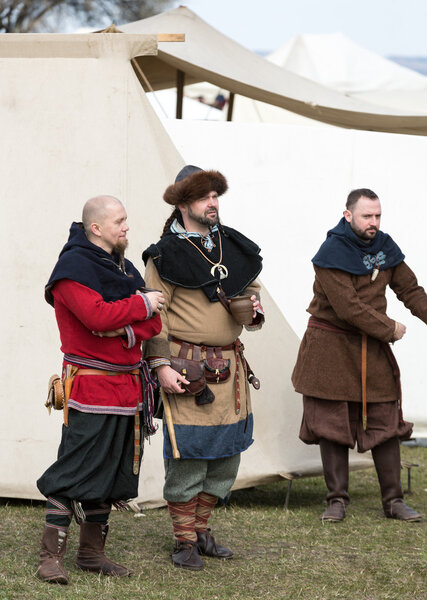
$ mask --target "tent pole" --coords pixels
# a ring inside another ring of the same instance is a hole
[[[291,489],[293,481],[293,479],[291,479],[288,481],[288,485],[286,493],[285,503],[283,509],[284,510],[288,510],[289,505],[289,501],[290,497]]]
[[[182,119],[183,105],[184,86],[185,74],[182,70],[177,70],[176,84],[177,90],[176,119]]]
[[[232,119],[234,100],[235,94],[232,92],[231,91],[229,95],[228,106],[227,117],[227,121],[232,121]]]

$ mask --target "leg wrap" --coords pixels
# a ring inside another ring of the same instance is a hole
[[[46,505],[46,526],[49,527],[55,528],[61,531],[67,532],[72,519],[71,501],[69,499],[61,497],[53,497],[49,496],[47,500]]]
[[[204,492],[200,492],[197,497],[195,528],[197,532],[202,532],[206,531],[209,518],[213,509],[217,503],[219,497]]]
[[[172,521],[174,538],[179,541],[190,541],[197,542],[197,537],[195,529],[196,515],[196,508],[198,500],[198,496],[196,496],[187,502],[168,502],[168,508]]]
[[[108,523],[109,516],[111,511],[111,504],[107,503],[98,503],[86,501],[82,501],[82,508],[85,514],[85,521],[90,522],[99,523],[105,525]]]

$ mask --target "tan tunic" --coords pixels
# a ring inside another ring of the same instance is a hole
[[[386,315],[387,304],[385,294],[388,284],[397,296],[414,315],[427,323],[427,295],[408,266],[403,262],[397,266],[380,272],[376,280],[372,283],[370,275],[356,276],[340,270],[315,267],[314,297],[307,310],[312,315],[345,329],[353,328],[368,334],[367,385],[367,402],[387,402],[398,399],[398,391],[390,362],[384,346],[392,340],[396,322]],[[302,340],[292,379],[296,391],[308,396],[333,400],[361,402],[361,336],[338,333],[309,327]]]
[[[211,303],[201,289],[192,290],[173,285],[161,279],[151,257],[147,263],[144,279],[148,287],[162,290],[165,297],[165,304],[161,314],[163,328],[161,333],[147,341],[145,345],[145,356],[170,358],[171,355],[177,356],[180,348],[178,344],[168,341],[168,335],[197,345],[220,346],[227,346],[236,340],[242,332],[242,326],[236,323],[220,302]],[[231,360],[231,377],[224,383],[208,384],[215,396],[215,401],[211,404],[196,406],[194,396],[169,395],[174,424],[179,425],[212,426],[233,424],[246,419],[251,412],[249,389],[242,363],[239,367],[241,412],[236,414],[236,398],[234,380],[236,365],[234,350],[223,351],[223,357]],[[255,294],[259,296],[260,284],[255,280],[245,292],[249,295]],[[206,353],[202,351],[202,359],[206,357]],[[189,354],[186,358],[193,358]]]

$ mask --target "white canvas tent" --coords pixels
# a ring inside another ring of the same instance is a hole
[[[293,73],[319,83],[340,92],[371,103],[405,110],[425,112],[427,104],[427,77],[363,48],[341,33],[335,34],[300,34],[293,37],[282,46],[266,57],[269,61]]]
[[[130,33],[152,33],[157,31],[186,33],[186,44],[160,43],[157,57],[140,57],[137,62],[153,90],[175,87],[178,82],[188,84],[206,81],[231,92],[283,108],[300,115],[336,126],[358,129],[427,135],[427,109],[419,112],[382,107],[345,95],[280,68],[241,46],[209,25],[188,8],[182,7],[142,20],[120,26],[120,30]]]
[[[372,186],[384,201],[385,216],[383,227],[397,237],[421,281],[426,286],[427,274],[426,253],[419,245],[424,238],[421,229],[427,201],[422,195],[426,185],[425,177],[426,141],[402,136],[346,132],[279,108],[277,104],[256,101],[254,93],[248,97],[236,96],[234,116],[242,122],[239,126],[165,121],[165,125],[187,162],[196,162],[199,154],[210,164],[222,163],[226,172],[230,166],[238,190],[244,190],[245,199],[255,202],[250,211],[253,215],[266,182],[273,197],[277,197],[276,187],[286,189],[294,200],[291,210],[306,216],[319,208],[316,202],[329,198],[329,186],[340,190],[340,196],[322,230],[322,236],[341,212],[347,192],[354,187]],[[160,87],[168,84],[163,70],[170,65],[185,69],[190,79],[208,72],[206,66],[209,62],[209,82],[224,87],[224,72],[230,83],[231,75],[225,55],[232,56],[239,66],[246,65],[246,71],[252,73],[266,63],[212,28],[184,6],[163,15],[120,27],[128,31],[150,31],[155,20],[165,28],[175,26],[186,34],[188,41],[185,49],[163,45],[156,63],[150,65],[152,78]],[[338,36],[338,41],[326,35],[328,51],[337,58],[341,55],[349,75],[340,75],[325,62],[326,51],[320,52],[323,78],[320,83],[337,84],[341,77],[341,90],[357,93],[392,92],[394,97],[411,95],[421,98],[424,93],[427,79],[367,51]],[[419,436],[427,436],[427,415],[425,404],[427,381],[423,368],[423,345],[424,325],[408,313],[392,294],[390,300],[390,313],[410,326],[404,343],[396,345],[396,353],[402,364],[406,417],[415,422],[415,433]],[[299,336],[303,334],[306,317],[302,308],[309,304],[312,274],[310,261],[315,244],[303,254],[286,245],[291,238],[297,247],[301,244],[286,232],[282,245],[293,259],[286,269],[291,271],[298,290],[289,295],[265,269],[263,274],[267,288],[274,291],[273,295],[281,310]],[[274,235],[274,251],[266,257],[266,264],[277,269],[276,250],[280,231]],[[401,231],[402,217],[410,204],[417,217]],[[315,238],[318,223],[317,214],[306,237],[321,243],[323,237]],[[281,65],[287,53],[279,50],[273,59]],[[292,185],[281,177],[286,167],[292,175]],[[247,93],[247,88],[234,81],[236,93]],[[364,73],[365,80],[357,82],[355,73]],[[324,36],[311,36],[316,42]],[[205,50],[200,54],[201,39]],[[217,77],[213,72],[216,67],[220,72]],[[238,178],[238,164],[243,165]],[[260,243],[264,248],[265,242],[261,235]],[[294,149],[298,147],[301,151],[296,156]],[[246,76],[241,70],[240,76],[243,81]],[[259,220],[255,236],[259,236]],[[300,63],[305,64],[303,51]],[[297,75],[312,75],[310,71]],[[419,229],[413,236],[413,226]],[[290,71],[284,68],[285,78]],[[300,197],[304,206],[299,206]]]
[[[303,335],[309,315],[304,311],[312,297],[313,272],[311,259],[326,236],[327,230],[334,226],[342,215],[347,194],[351,189],[368,186],[379,194],[383,207],[382,229],[392,235],[405,253],[407,262],[418,276],[421,285],[427,286],[427,257],[424,227],[427,216],[427,175],[424,166],[427,160],[427,139],[418,137],[370,132],[358,132],[329,127],[317,127],[283,124],[249,123],[217,123],[170,120],[164,124],[180,152],[188,163],[214,164],[229,175],[230,190],[221,203],[221,212],[225,222],[245,222],[245,231],[259,242],[264,259],[263,282],[289,324],[299,337]],[[414,433],[415,437],[427,437],[427,374],[425,368],[425,354],[426,328],[424,323],[413,316],[391,291],[388,295],[388,315],[407,325],[407,335],[392,347],[401,368],[404,416],[415,424]]]
[[[165,187],[173,180],[183,161],[149,104],[131,66],[131,58],[156,54],[156,36],[107,34],[67,35],[29,35],[9,34],[0,36],[0,78],[3,83],[0,89],[0,125],[3,143],[0,148],[0,179],[2,183],[4,221],[8,226],[1,240],[2,271],[4,284],[1,302],[3,351],[1,364],[0,421],[0,497],[40,498],[34,482],[55,457],[60,436],[62,413],[54,413],[49,417],[44,405],[48,377],[62,366],[58,333],[52,309],[43,299],[43,289],[59,252],[66,240],[71,222],[79,219],[83,201],[98,193],[110,193],[122,199],[128,212],[130,227],[130,258],[142,270],[141,250],[157,237],[169,211],[161,199]],[[318,448],[305,446],[296,438],[301,412],[301,401],[292,389],[289,379],[299,341],[269,293],[264,289],[264,304],[270,318],[265,331],[245,340],[249,360],[262,381],[262,390],[255,395],[256,442],[244,457],[237,488],[281,477],[295,477],[321,471]],[[163,470],[160,432],[146,448],[138,500],[147,505],[159,505],[162,501]],[[246,229],[252,217],[248,215],[229,224]],[[369,464],[369,458],[356,456],[352,463],[354,467]]]

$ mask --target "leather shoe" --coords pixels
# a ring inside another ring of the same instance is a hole
[[[175,547],[172,555],[172,559],[174,566],[192,570],[199,570],[203,569],[203,564],[198,552],[197,543],[189,540],[183,541],[176,540]]]
[[[197,531],[197,536],[198,540],[197,543],[198,549],[200,554],[213,557],[224,559],[228,559],[233,556],[233,552],[217,543],[214,538],[211,534],[209,528],[203,532]]]
[[[384,505],[384,511],[387,518],[393,518],[405,521],[414,522],[422,520],[422,515],[409,507],[405,504],[401,498],[398,498],[391,500]]]
[[[339,522],[345,519],[345,501],[341,498],[333,498],[328,501],[328,506],[327,508],[320,517],[321,520],[327,522]]]

